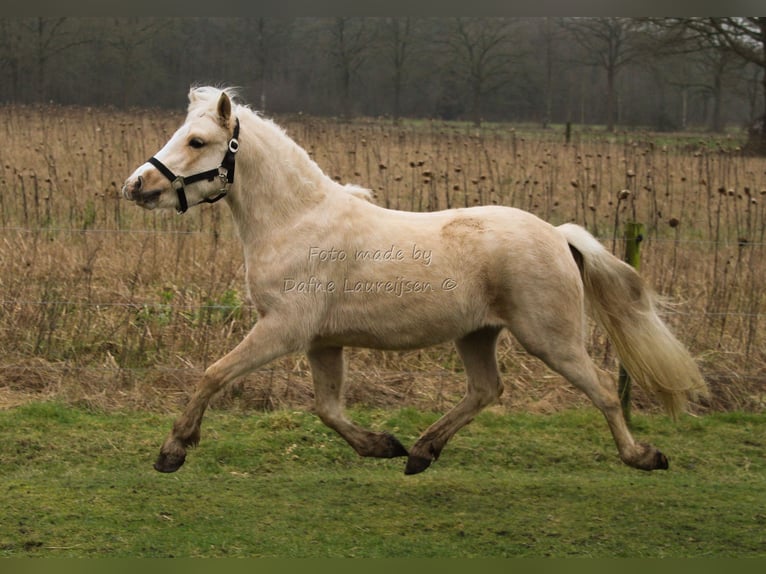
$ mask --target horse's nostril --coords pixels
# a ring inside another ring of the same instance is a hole
[[[143,185],[143,180],[141,176],[140,175],[137,177],[137,181],[135,185],[135,191],[139,191],[142,189]]]

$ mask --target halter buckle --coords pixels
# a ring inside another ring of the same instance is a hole
[[[171,181],[171,187],[175,190],[177,191],[184,188],[184,178],[181,176],[177,176],[176,178]]]

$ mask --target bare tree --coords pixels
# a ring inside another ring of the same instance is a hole
[[[22,56],[20,50],[22,43],[21,35],[16,21],[4,18],[0,18],[0,70],[7,72],[10,79],[10,90],[3,86],[3,92],[10,95],[11,101],[16,101],[19,97],[19,84],[21,72],[22,60]]]
[[[394,122],[398,121],[401,115],[401,97],[406,79],[407,69],[412,57],[413,28],[411,18],[396,18],[387,18],[385,23],[381,41],[384,48],[389,56],[393,70],[392,77],[393,99],[393,108],[392,113]]]
[[[265,111],[266,107],[266,89],[265,85],[266,71],[269,56],[267,26],[266,18],[259,17],[254,20],[249,22],[249,28],[251,28],[253,47],[254,72],[256,88],[259,94],[260,107],[261,111]]]
[[[763,71],[762,82],[763,113],[758,124],[751,129],[751,137],[748,143],[748,147],[751,151],[761,154],[766,154],[766,17],[713,17],[709,18],[691,18],[687,20],[687,25],[693,30],[713,41],[718,41],[723,43],[742,59],[755,65]]]
[[[741,70],[742,64],[723,39],[712,31],[704,19],[682,18],[649,18],[647,19],[662,37],[663,59],[669,57],[677,63],[671,71],[673,76],[667,83],[680,87],[682,96],[682,107],[685,113],[688,91],[697,90],[714,103],[709,123],[711,131],[720,132],[724,130],[723,113],[723,105],[728,77],[732,77],[732,72]],[[685,114],[682,114],[682,125],[685,125]]]
[[[249,18],[244,21],[244,38],[242,38],[243,50],[249,55],[248,62],[253,72],[253,89],[259,100],[259,109],[265,112],[267,105],[268,93],[275,67],[289,36],[290,21],[263,17]]]
[[[330,54],[337,70],[340,90],[342,115],[347,118],[352,115],[351,96],[351,86],[353,78],[367,57],[367,49],[372,39],[363,18],[338,17],[333,20],[331,28],[332,43],[330,49]]]
[[[43,101],[48,99],[47,73],[49,63],[53,58],[61,55],[72,48],[91,42],[91,38],[79,35],[68,24],[71,19],[64,17],[48,18],[38,17],[26,24],[32,32],[35,39],[35,69],[36,91],[38,95],[38,99]]]
[[[512,34],[517,23],[516,19],[502,18],[454,18],[452,22],[451,30],[448,39],[448,45],[458,71],[466,81],[470,98],[470,115],[476,125],[481,124],[485,97],[508,83],[511,79],[509,63],[512,57]]]
[[[645,54],[647,50],[646,36],[643,32],[644,24],[636,19],[621,17],[599,17],[595,18],[578,18],[561,20],[562,24],[571,34],[573,38],[584,50],[584,63],[602,68],[606,75],[606,122],[608,131],[613,131],[616,123],[617,83],[619,74],[626,66]]]
[[[560,42],[562,33],[560,27],[556,25],[554,18],[550,17],[546,17],[539,20],[536,27],[537,36],[541,45],[540,49],[542,53],[545,74],[544,79],[544,106],[542,123],[543,127],[547,127],[552,120],[553,110],[554,80],[555,76],[554,73],[560,62],[560,56],[557,49]]]
[[[114,18],[105,26],[106,43],[116,52],[120,68],[120,98],[124,107],[133,100],[134,93],[140,86],[136,85],[135,78],[139,75],[141,68],[145,65],[139,55],[141,47],[151,41],[155,33],[162,29],[162,22],[154,19],[129,17],[127,18]]]

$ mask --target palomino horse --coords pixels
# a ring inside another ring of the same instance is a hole
[[[626,426],[613,380],[593,364],[584,344],[585,306],[613,341],[620,359],[634,381],[655,392],[673,416],[683,410],[688,399],[708,392],[696,364],[656,314],[652,294],[632,268],[613,256],[583,228],[569,223],[556,228],[527,212],[503,206],[484,206],[427,213],[388,210],[372,204],[365,189],[336,183],[278,126],[235,101],[232,91],[205,87],[190,90],[187,120],[159,152],[125,181],[123,196],[146,209],[164,208],[185,211],[189,206],[226,198],[244,248],[247,286],[259,319],[244,340],[205,372],[182,415],[176,420],[155,464],[157,471],[174,472],[185,462],[186,448],[199,442],[202,417],[211,398],[228,383],[286,353],[304,352],[308,355],[314,383],[316,411],[323,422],[340,434],[361,456],[384,457],[407,456],[406,474],[420,473],[438,458],[448,439],[503,392],[495,355],[498,333],[507,328],[527,350],[586,394],[605,416],[622,460],[629,466],[647,470],[668,468],[667,458],[653,446],[636,442]],[[390,350],[419,348],[454,339],[467,374],[467,391],[459,403],[423,433],[409,451],[390,433],[369,431],[348,419],[343,409],[344,347],[353,346]]]

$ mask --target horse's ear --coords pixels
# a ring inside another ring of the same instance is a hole
[[[231,101],[229,97],[226,92],[222,92],[219,98],[217,106],[218,115],[221,122],[224,126],[228,126],[231,116],[232,106]]]

